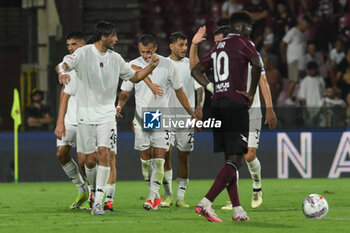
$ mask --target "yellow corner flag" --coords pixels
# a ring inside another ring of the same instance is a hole
[[[14,167],[15,173],[14,175],[15,183],[18,183],[18,126],[21,125],[22,122],[21,117],[20,104],[19,97],[19,93],[17,89],[15,87],[14,92],[14,96],[12,108],[11,113],[11,117],[13,118],[14,122]]]
[[[14,92],[14,96],[12,108],[11,112],[11,116],[13,119],[15,124],[15,128],[17,131],[18,126],[21,125],[22,122],[21,117],[20,105],[19,94],[18,90],[15,87]]]

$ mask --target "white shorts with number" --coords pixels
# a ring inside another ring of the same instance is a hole
[[[134,149],[139,151],[143,151],[146,150],[151,147],[159,148],[163,148],[167,150],[169,149],[171,133],[170,131],[149,131],[137,128],[135,128],[135,134]]]
[[[110,121],[112,122],[108,122],[100,124],[78,124],[77,147],[77,151],[86,154],[90,154],[96,151],[96,147],[106,147],[112,150],[111,151],[115,150],[116,144],[116,126],[115,121]]]
[[[258,118],[256,119],[251,119],[249,123],[249,128],[248,143],[248,147],[254,148],[258,148],[260,137],[261,128],[262,118]]]
[[[175,146],[181,151],[187,151],[192,152],[194,148],[194,131],[173,131],[171,132],[171,136],[170,143],[174,146]]]
[[[57,140],[56,145],[57,143],[57,147],[62,146],[67,146],[76,147],[76,143],[77,129],[77,125],[70,124],[66,123],[65,125],[66,131],[64,136],[62,136],[62,140],[58,139]]]

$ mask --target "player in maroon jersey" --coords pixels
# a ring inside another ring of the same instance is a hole
[[[212,110],[214,118],[222,122],[221,128],[213,129],[214,143],[214,152],[225,152],[225,164],[219,171],[212,186],[206,195],[197,205],[195,211],[209,220],[213,222],[223,222],[216,215],[211,206],[216,197],[226,188],[228,192],[234,208],[233,221],[245,221],[249,220],[247,214],[243,209],[239,201],[236,172],[241,165],[241,161],[244,154],[247,153],[247,140],[249,128],[249,114],[248,109],[253,100],[260,77],[262,67],[262,63],[253,43],[249,39],[252,28],[253,21],[249,14],[243,10],[232,14],[231,19],[231,25],[233,33],[222,40],[206,55],[201,60],[192,70],[192,75],[199,83],[207,88],[213,95]],[[252,77],[250,88],[248,93],[246,93],[247,87],[248,63],[252,65],[251,73]],[[213,69],[214,75],[214,83],[211,83],[204,74],[205,70]]]

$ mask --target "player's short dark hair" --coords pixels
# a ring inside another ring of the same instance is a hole
[[[244,23],[249,25],[253,25],[254,22],[252,18],[247,11],[238,11],[232,14],[230,19],[231,27],[238,23]]]
[[[175,43],[179,40],[186,40],[188,39],[186,35],[181,32],[175,32],[171,33],[171,34],[169,38],[170,39],[170,43]]]
[[[309,70],[313,69],[318,69],[318,65],[315,61],[311,61],[307,63],[307,70],[311,71]]]
[[[101,40],[102,36],[108,37],[109,36],[113,34],[116,34],[116,28],[115,24],[111,23],[112,22],[103,21],[99,21],[95,26],[94,33],[93,31],[92,43],[96,42],[100,40]]]
[[[138,39],[137,44],[141,43],[144,46],[148,46],[149,43],[150,45],[150,43],[154,45],[154,46],[157,45],[157,42],[154,36],[150,34],[142,34]]]
[[[230,33],[232,32],[232,28],[228,25],[223,25],[219,27],[218,28],[214,33],[215,36],[221,34],[223,34],[224,38],[225,37]]]
[[[70,33],[66,35],[65,40],[68,40],[73,39],[85,41],[85,34],[83,32],[79,31],[74,31],[70,32]]]

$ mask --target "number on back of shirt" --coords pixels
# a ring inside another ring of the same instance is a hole
[[[213,59],[213,64],[214,76],[215,82],[220,82],[224,81],[228,78],[229,74],[229,58],[226,52],[224,51],[220,51],[217,56],[217,52],[215,52],[211,54],[211,58]]]

